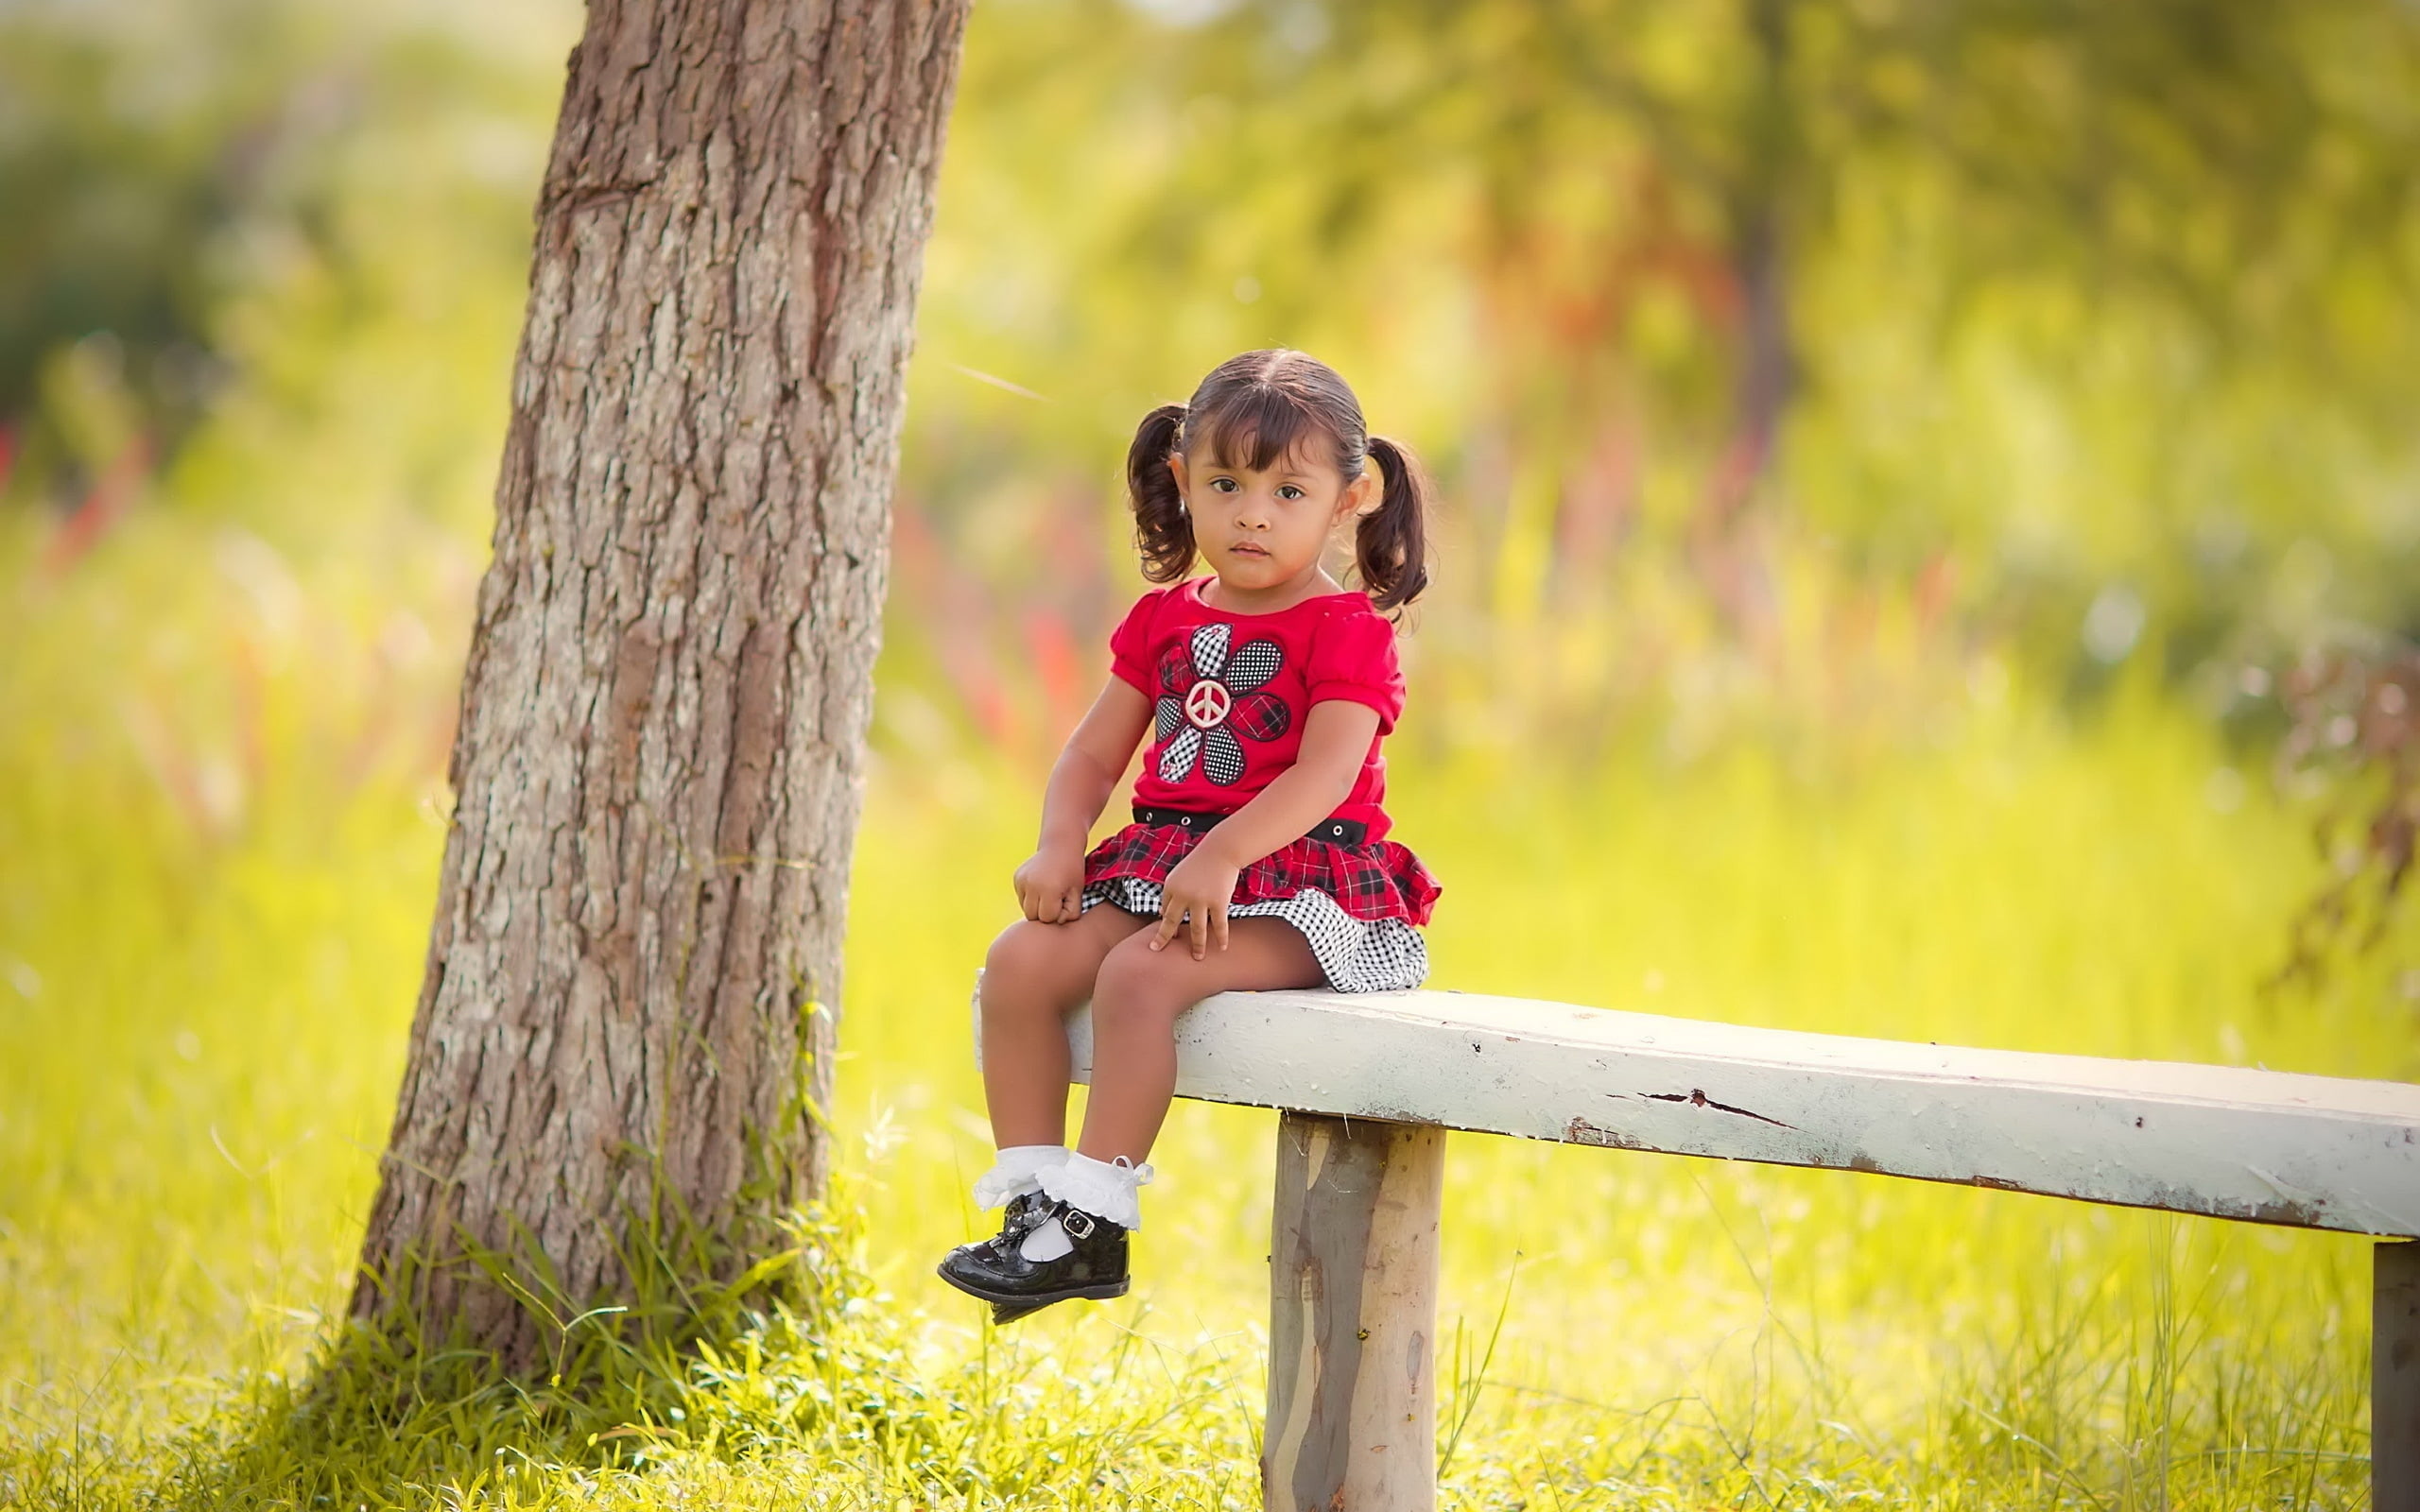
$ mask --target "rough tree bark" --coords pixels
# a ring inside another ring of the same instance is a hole
[[[780,1209],[821,1191],[826,1152],[811,1109],[827,1101],[847,883],[883,595],[905,362],[967,0],[590,0],[541,195],[530,293],[498,490],[493,560],[480,588],[450,775],[457,798],[406,1075],[352,1304],[356,1317],[441,1333],[455,1322],[519,1366],[539,1359],[552,1330],[514,1291],[527,1290],[560,1318],[639,1286],[634,1267],[727,1276],[765,1251]],[[510,1258],[506,1285],[465,1258],[481,1249]]]

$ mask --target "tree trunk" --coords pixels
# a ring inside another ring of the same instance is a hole
[[[905,362],[967,0],[887,0],[835,8],[804,0],[590,0],[540,200],[529,304],[450,775],[457,798],[409,1057],[352,1306],[356,1317],[441,1337],[456,1323],[519,1367],[547,1357],[557,1328],[589,1306],[735,1274],[775,1244],[779,1211],[820,1192],[847,885],[885,578]]]

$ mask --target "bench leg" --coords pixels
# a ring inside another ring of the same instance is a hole
[[[1266,1512],[1431,1512],[1435,1503],[1434,1339],[1444,1132],[1442,1128],[1290,1112],[1281,1115],[1272,1226],[1269,1403],[1261,1465]]]
[[[2380,1511],[2420,1507],[2420,1241],[2380,1241],[2374,1249],[2373,1366],[2373,1507]]]

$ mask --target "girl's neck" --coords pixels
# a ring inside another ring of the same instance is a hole
[[[1315,563],[1305,575],[1287,582],[1259,589],[1236,589],[1215,574],[1196,591],[1205,607],[1227,612],[1254,615],[1281,612],[1309,599],[1344,593],[1344,588]]]

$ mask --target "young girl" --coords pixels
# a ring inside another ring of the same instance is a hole
[[[1240,354],[1211,372],[1187,404],[1164,405],[1145,417],[1128,456],[1129,491],[1146,577],[1154,583],[1112,634],[1113,674],[1056,763],[1045,798],[1039,847],[1012,879],[1025,916],[992,945],[979,988],[983,1070],[997,1159],[974,1188],[978,1206],[1008,1205],[999,1234],[951,1251],[939,1274],[1009,1320],[1065,1297],[1115,1297],[1128,1290],[1127,1232],[1140,1226],[1137,1190],[1175,1087],[1174,1019],[1219,990],[1315,988],[1362,992],[1416,987],[1428,967],[1421,935],[1440,887],[1411,851],[1387,837],[1381,746],[1405,699],[1389,610],[1412,601],[1426,585],[1423,481],[1398,444],[1368,434],[1356,397],[1333,369],[1296,351]],[[1095,1033],[1092,1091],[1077,1151],[1063,1145],[1070,1067],[1062,1017],[1089,998]],[[1151,742],[1133,793],[1134,822],[1086,852],[1084,839],[1145,734]],[[1352,520],[1357,592],[1345,590],[1322,566],[1323,548]],[[1198,556],[1212,575],[1184,579]]]

